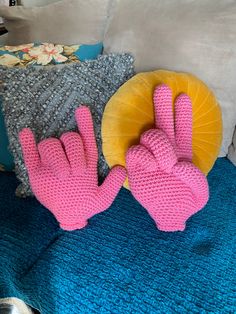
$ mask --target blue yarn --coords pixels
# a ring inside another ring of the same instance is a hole
[[[13,196],[17,182],[14,175],[5,173],[0,175],[0,297],[16,296],[39,309],[43,314],[114,313],[182,313],[236,313],[235,299],[236,259],[235,241],[236,219],[236,168],[226,159],[218,159],[208,178],[210,186],[210,199],[206,207],[190,219],[184,232],[166,233],[157,230],[154,223],[143,208],[134,200],[129,191],[122,190],[109,210],[92,218],[87,228],[71,232],[61,231],[54,217],[34,199],[18,199]]]

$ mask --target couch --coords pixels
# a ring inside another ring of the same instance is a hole
[[[235,111],[229,113],[233,105],[226,102],[224,120],[228,118],[230,127],[225,129],[225,142],[220,155],[208,176],[210,191],[210,200],[204,209],[189,219],[185,231],[169,233],[159,231],[145,210],[133,197],[129,191],[123,188],[109,210],[92,218],[87,228],[70,232],[62,230],[51,213],[34,198],[21,199],[15,196],[14,192],[18,183],[15,174],[11,172],[0,172],[0,313],[4,308],[2,304],[12,303],[21,310],[20,314],[30,312],[25,306],[26,303],[43,314],[115,313],[234,313],[236,309],[235,297],[236,273],[235,269],[236,257],[235,245],[236,237],[235,231],[236,221],[236,167],[226,158],[228,146],[232,143],[233,128],[236,122]],[[114,45],[114,34],[104,41],[107,52],[120,50],[119,44]],[[128,32],[121,43],[124,48],[127,38],[133,39],[133,35]],[[40,2],[24,0],[23,4],[33,6]],[[235,149],[230,148],[230,160],[234,160]],[[0,37],[0,43],[4,44],[7,39],[6,35]],[[217,93],[222,97],[221,88],[216,86]],[[52,1],[41,1],[40,6]],[[19,305],[15,300],[20,300],[25,303]],[[227,1],[229,6],[233,6],[232,1]]]

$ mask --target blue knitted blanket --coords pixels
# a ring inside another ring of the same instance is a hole
[[[236,168],[226,159],[218,159],[208,178],[210,187],[210,200],[206,207],[190,219],[184,232],[166,233],[157,230],[154,223],[143,208],[134,200],[129,191],[123,189],[109,210],[91,219],[88,227],[82,230],[67,232],[60,230],[53,216],[34,199],[18,199],[13,195],[18,182],[12,174],[0,173],[0,298],[12,296],[18,297],[46,314],[111,313],[182,313],[236,313],[236,307],[236,252],[235,247],[236,241]]]

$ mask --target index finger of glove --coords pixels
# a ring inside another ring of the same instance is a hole
[[[172,104],[172,91],[167,85],[163,84],[158,86],[157,86],[154,92],[153,99],[154,103],[155,119],[155,126],[166,134],[173,146],[175,142],[174,125],[173,111]]]

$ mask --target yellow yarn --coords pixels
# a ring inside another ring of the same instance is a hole
[[[159,70],[155,71],[137,74],[127,82],[115,93],[106,106],[102,123],[103,152],[107,162],[110,167],[119,164],[125,166],[125,154],[129,147],[138,143],[141,134],[154,126],[153,92],[156,86],[163,83],[168,85],[172,89],[173,101],[181,93],[185,93],[191,98],[193,109],[193,140],[192,144],[193,150],[193,162],[203,173],[207,174],[212,167],[218,155],[220,149],[222,137],[222,126],[221,111],[216,99],[210,89],[201,81],[193,75],[185,73],[178,73],[169,71]],[[128,189],[128,181],[124,184]]]

